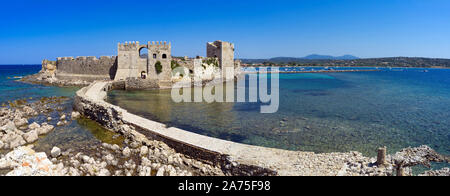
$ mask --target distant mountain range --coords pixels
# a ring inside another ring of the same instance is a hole
[[[348,55],[338,56],[337,57],[328,55],[323,55],[314,54],[301,58],[303,59],[320,60],[349,60],[360,59],[357,57],[352,55]]]

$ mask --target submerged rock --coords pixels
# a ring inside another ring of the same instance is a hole
[[[71,119],[73,120],[78,118],[82,115],[78,112],[76,111],[73,111],[71,115]]]
[[[28,106],[24,106],[22,109],[24,115],[27,116],[33,116],[38,115],[38,112],[37,112],[32,108]]]
[[[38,130],[38,134],[40,135],[44,135],[48,133],[54,129],[54,126],[53,125],[49,125],[45,123],[43,123],[41,127],[36,130]]]
[[[35,122],[34,122],[27,127],[30,129],[36,129],[42,127],[40,125]]]
[[[28,120],[24,118],[17,118],[13,120],[14,123],[16,127],[22,127],[28,124]]]
[[[51,156],[54,158],[56,158],[60,156],[61,154],[61,149],[57,147],[53,147],[53,149],[51,151]]]
[[[26,142],[28,143],[32,143],[38,140],[38,132],[35,130],[33,130],[29,132],[24,134],[23,136]]]

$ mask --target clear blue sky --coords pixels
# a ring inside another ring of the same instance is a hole
[[[42,58],[55,59],[59,56],[87,56],[116,55],[117,42],[134,41],[172,41],[173,55],[180,56],[188,56],[205,55],[206,41],[223,40],[236,43],[237,58],[264,58],[282,56],[302,57],[311,54],[341,55],[350,54],[362,57],[416,56],[450,58],[450,1],[446,0],[294,0],[290,1],[240,0],[169,1],[155,0],[138,1],[68,0],[61,1],[43,0],[15,1],[3,1],[0,10],[0,64],[21,64],[40,63]]]

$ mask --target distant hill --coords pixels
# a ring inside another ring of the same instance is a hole
[[[288,57],[279,57],[267,59],[241,59],[244,64],[260,64],[264,65],[293,66],[356,66],[354,67],[362,66],[385,67],[450,67],[450,59],[431,58],[413,57],[400,57],[378,58],[370,58],[362,59],[349,55],[338,57],[329,56],[321,55],[311,55],[302,58]]]
[[[148,54],[146,53],[142,54],[139,56],[142,58],[148,58]]]
[[[336,56],[323,55],[313,54],[302,58],[302,59],[319,60],[351,60],[358,59],[360,58],[350,55],[346,55],[340,56],[334,57]]]

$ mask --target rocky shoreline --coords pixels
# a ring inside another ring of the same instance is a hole
[[[50,97],[28,103],[28,100],[18,100],[5,105],[0,108],[0,175],[16,176],[113,176],[203,176],[224,175],[220,169],[209,164],[192,159],[176,152],[160,141],[153,141],[144,145],[126,138],[122,145],[104,143],[100,145],[90,146],[78,151],[71,149],[63,151],[57,146],[53,147],[49,155],[44,152],[37,152],[33,150],[35,142],[50,132],[54,130],[55,126],[64,126],[69,121],[81,117],[77,111],[67,115],[62,113],[56,125],[51,125],[46,122],[40,124],[31,120],[37,116],[44,117],[54,108],[58,110],[59,104],[65,97]]]
[[[232,161],[229,165],[222,165],[188,156],[160,141],[149,139],[145,135],[136,136],[136,128],[125,124],[120,125],[120,129],[113,132],[125,138],[121,145],[100,142],[96,145],[87,146],[82,149],[69,148],[64,150],[57,146],[53,146],[47,152],[38,152],[34,150],[36,142],[59,127],[63,128],[72,121],[83,116],[76,111],[69,112],[63,108],[62,102],[71,98],[63,97],[45,97],[37,100],[30,98],[7,102],[0,107],[0,175],[13,176],[213,176],[236,175],[233,171],[240,167],[238,163]],[[350,176],[388,176],[403,175],[412,175],[412,166],[419,165],[429,166],[429,162],[449,162],[448,158],[441,156],[427,146],[422,146],[415,148],[407,148],[393,155],[387,155],[384,164],[380,165],[376,157],[372,158],[366,157],[358,152],[317,154],[310,152],[294,152],[280,151],[288,159],[296,159],[295,164],[291,166],[294,172],[287,175],[327,175]],[[450,176],[450,171],[447,167],[436,171],[428,171],[419,175],[428,176]],[[255,173],[236,173],[239,175],[286,175],[285,173],[277,173],[277,168],[272,168],[274,172]],[[59,117],[51,117],[51,112],[56,112]]]
[[[66,87],[81,87],[88,86],[91,82],[86,81],[82,80],[64,80],[58,79],[52,74],[47,73],[43,71],[40,72],[32,75],[30,75],[26,76],[20,79],[19,81],[31,84],[36,84],[49,86]]]

